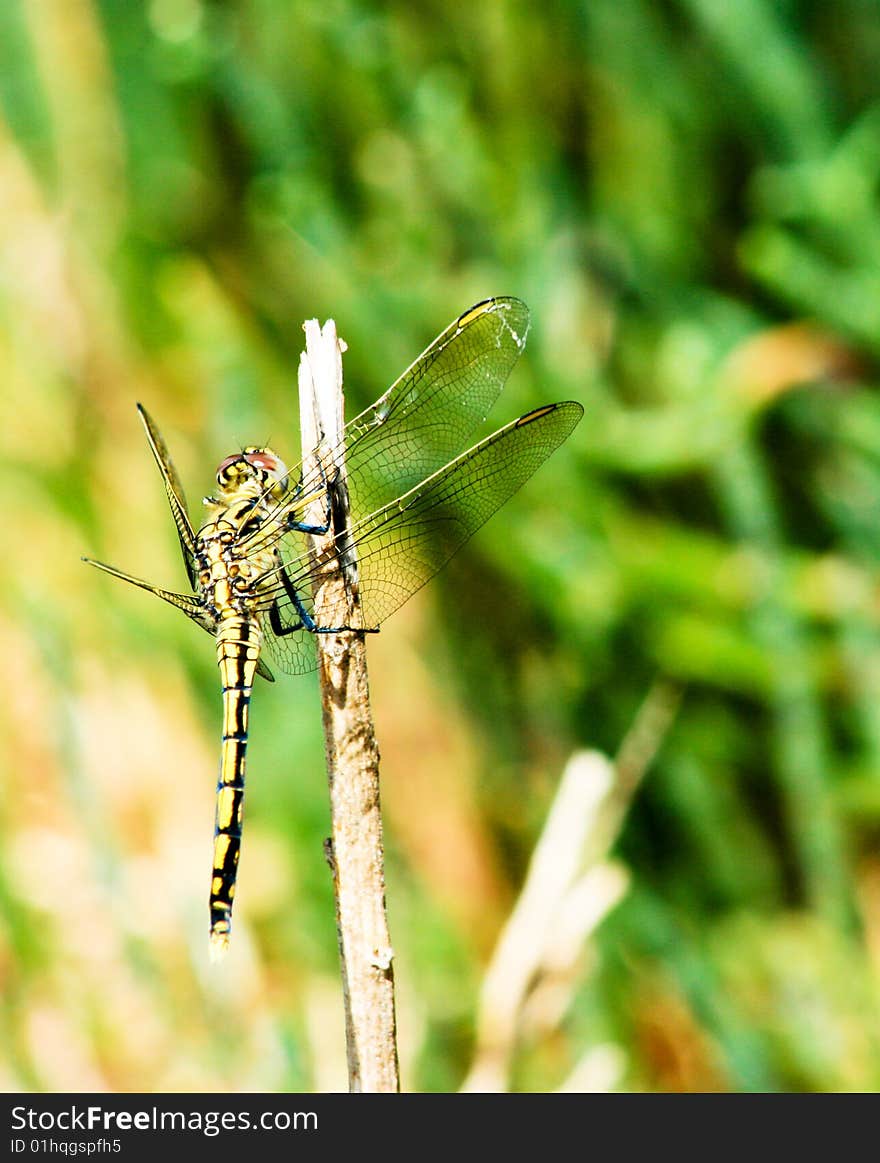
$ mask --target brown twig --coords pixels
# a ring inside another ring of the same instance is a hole
[[[333,877],[344,1002],[350,1092],[398,1092],[399,1088],[392,952],[385,909],[384,863],[379,788],[379,757],[370,710],[364,635],[347,631],[316,635],[331,808],[331,838],[326,851]],[[345,537],[348,503],[342,439],[342,344],[331,319],[322,330],[315,319],[305,322],[306,346],[299,368],[300,405],[305,478],[315,479],[317,457],[321,459],[324,477],[334,492],[333,526],[326,535],[311,538],[315,563],[327,562],[314,594],[314,615],[319,626],[356,626],[361,624],[357,594],[356,563],[347,552],[343,568],[328,551]],[[322,497],[310,506],[305,519],[320,524],[326,515],[327,501]]]

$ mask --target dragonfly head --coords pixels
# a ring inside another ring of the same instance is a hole
[[[215,477],[222,496],[227,497],[231,494],[250,489],[258,495],[267,493],[279,499],[288,488],[289,471],[285,463],[271,449],[252,446],[225,458],[218,467]]]

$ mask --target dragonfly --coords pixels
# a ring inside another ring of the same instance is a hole
[[[211,954],[216,959],[228,948],[241,843],[250,700],[256,676],[274,681],[272,667],[293,675],[316,668],[315,634],[349,630],[373,631],[434,575],[571,434],[584,412],[579,402],[567,401],[540,406],[471,444],[524,347],[529,329],[529,308],[515,297],[495,297],[476,304],[450,324],[377,401],[343,426],[342,443],[351,505],[347,529],[332,529],[331,486],[317,454],[292,469],[269,447],[249,446],[222,459],[216,471],[216,493],[203,501],[208,513],[197,531],[191,521],[182,485],[159,429],[141,404],[137,406],[175,524],[191,593],[174,593],[89,557],[83,561],[169,602],[214,637],[221,679],[223,720],[209,903]],[[345,569],[355,555],[362,626],[322,626],[313,605],[313,587],[329,568]],[[310,551],[309,537],[332,533],[318,563]],[[325,520],[308,522],[317,501]]]

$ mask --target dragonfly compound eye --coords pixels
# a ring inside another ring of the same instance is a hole
[[[249,479],[268,484],[273,488],[278,485],[285,486],[289,475],[286,464],[269,449],[249,447],[238,453],[232,454],[224,459],[217,468],[216,477],[218,484],[225,493],[237,488]]]
[[[255,467],[272,471],[276,467],[277,459],[267,450],[252,446],[247,448],[244,453],[244,459],[250,464]]]
[[[249,448],[245,451],[244,458],[248,464],[257,469],[280,480],[288,475],[287,465],[269,449]]]

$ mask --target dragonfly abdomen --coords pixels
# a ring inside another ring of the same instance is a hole
[[[261,632],[257,619],[235,615],[221,619],[217,632],[217,652],[222,684],[223,728],[219,776],[217,790],[210,905],[210,944],[213,957],[222,955],[228,946],[241,840],[242,818],[244,796],[249,704],[259,656]]]

